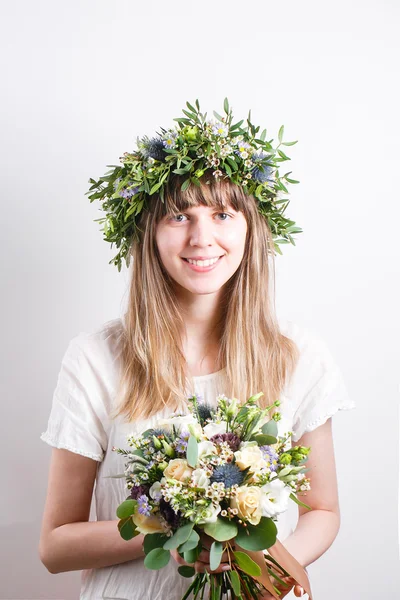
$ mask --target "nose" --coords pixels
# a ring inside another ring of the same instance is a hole
[[[205,216],[201,217],[194,221],[189,230],[189,235],[190,239],[189,242],[191,246],[205,246],[212,245],[214,241],[214,230],[215,224],[208,218]]]

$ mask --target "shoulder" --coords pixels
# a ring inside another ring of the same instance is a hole
[[[71,339],[63,358],[63,372],[68,373],[69,380],[73,383],[84,387],[98,397],[103,399],[108,404],[119,383],[121,362],[120,358],[124,333],[124,324],[122,318],[116,318],[101,324],[89,331],[81,331]]]
[[[279,321],[280,332],[295,342],[303,359],[306,358],[312,358],[315,354],[319,355],[320,353],[329,352],[327,344],[321,335],[314,329],[297,322],[287,319],[281,318]]]
[[[76,336],[71,339],[70,344],[74,351],[88,357],[95,359],[114,359],[118,356],[121,349],[121,343],[123,339],[124,329],[123,318],[115,318],[99,325],[92,330],[79,332]]]
[[[302,397],[309,391],[322,379],[326,381],[340,377],[339,367],[325,339],[315,329],[300,323],[285,319],[279,321],[281,333],[295,342],[299,352],[299,356],[297,364],[286,390],[288,396]]]

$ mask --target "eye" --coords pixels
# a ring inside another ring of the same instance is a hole
[[[173,220],[177,217],[181,217],[186,216],[182,214],[178,214],[173,216],[169,219],[171,220]],[[178,221],[174,221],[177,222],[183,222],[180,220]]]
[[[174,221],[174,220],[179,217],[183,217],[186,216],[181,213],[180,213],[169,218],[173,221],[176,222],[182,222],[182,220]],[[219,215],[224,215],[230,219],[232,218],[230,214],[223,212],[219,212],[221,213],[215,213]],[[225,221],[229,219],[224,218],[226,219],[222,219],[222,221]]]
[[[224,215],[230,218],[232,218],[231,215],[227,214],[229,213],[222,212],[217,214],[222,215]],[[223,219],[224,221],[228,219]]]

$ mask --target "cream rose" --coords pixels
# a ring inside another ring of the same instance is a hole
[[[231,508],[236,508],[238,511],[238,517],[248,522],[253,525],[257,525],[260,521],[262,515],[261,504],[261,499],[262,495],[260,487],[250,486],[239,486],[236,495],[231,497]]]
[[[160,521],[157,516],[152,514],[148,516],[142,514],[138,512],[132,515],[132,519],[135,524],[138,531],[143,534],[164,533],[165,531]]]
[[[190,467],[185,459],[172,459],[168,464],[168,465],[164,471],[164,477],[174,479],[183,482],[192,475],[193,469]]]
[[[264,458],[259,446],[255,445],[256,446],[248,446],[243,448],[239,450],[234,453],[236,461],[236,463],[241,470],[245,470],[248,466],[252,472],[257,471],[268,466],[268,464]]]

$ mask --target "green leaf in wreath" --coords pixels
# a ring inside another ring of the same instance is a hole
[[[145,567],[151,570],[157,570],[162,568],[167,565],[170,559],[170,552],[162,548],[155,548],[149,552],[144,559],[144,563]]]
[[[180,565],[182,566],[178,567],[178,572],[179,572],[181,576],[188,578],[193,577],[191,576],[195,575],[195,571],[194,567],[187,565]]]
[[[214,539],[218,541],[226,541],[233,538],[237,535],[237,525],[232,522],[218,517],[215,523],[206,523],[204,527],[205,533]]]
[[[117,509],[116,514],[119,519],[123,519],[127,517],[129,517],[134,514],[137,503],[137,501],[132,499],[128,499],[123,502],[119,505]]]
[[[246,553],[238,551],[233,552],[237,564],[240,569],[246,573],[254,577],[261,575],[261,569]]]
[[[276,543],[277,529],[275,522],[270,518],[266,517],[262,517],[258,525],[254,526],[248,523],[246,527],[238,526],[238,533],[235,539],[239,545],[246,550],[253,551],[259,551],[270,548],[272,546]]]
[[[187,445],[187,461],[189,465],[190,466],[194,468],[196,467],[198,456],[198,444],[195,436],[191,435],[190,436]]]
[[[220,564],[223,552],[223,545],[221,542],[215,541],[211,544],[210,553],[210,567],[213,571],[217,569]]]
[[[186,542],[189,538],[193,529],[194,524],[192,522],[181,527],[176,531],[172,537],[171,537],[164,543],[163,548],[167,550],[175,549],[182,544]]]
[[[151,534],[146,534],[144,538],[143,547],[145,554],[147,554],[155,548],[162,548],[164,544],[169,538],[165,534],[159,533],[155,533]]]

